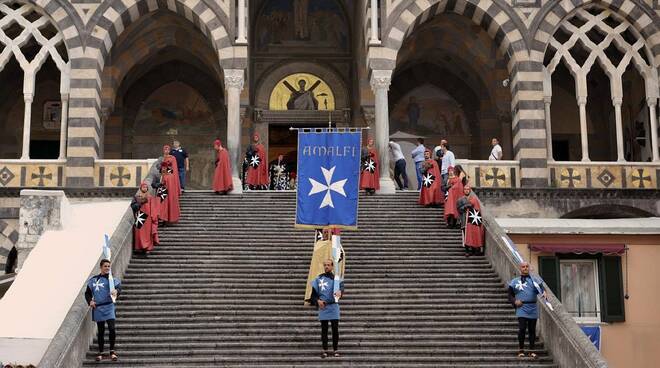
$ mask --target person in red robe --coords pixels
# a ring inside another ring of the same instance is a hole
[[[246,182],[250,190],[263,190],[268,188],[268,168],[267,157],[264,145],[260,143],[260,137],[258,133],[254,133],[253,138],[253,142],[249,147],[246,156],[248,163],[246,177]]]
[[[440,205],[445,201],[440,191],[441,179],[439,168],[437,162],[431,158],[431,151],[427,148],[424,154],[425,160],[422,164],[422,186],[418,203],[424,206],[435,206]]]
[[[448,228],[455,228],[458,226],[459,216],[457,205],[458,200],[463,196],[463,188],[466,183],[466,175],[461,166],[456,164],[456,167],[448,167],[448,189],[444,209],[444,217]]]
[[[213,181],[213,191],[217,194],[226,194],[233,189],[233,184],[231,174],[231,164],[228,152],[222,145],[221,140],[217,139],[214,142],[214,148],[216,152],[215,171]]]
[[[145,255],[149,254],[159,242],[158,237],[159,206],[158,203],[159,199],[149,194],[149,189],[146,182],[142,182],[139,191],[132,200],[131,207],[134,212],[135,219],[134,226],[134,248],[137,253],[141,253]]]
[[[373,194],[380,189],[379,184],[380,171],[379,166],[379,159],[377,151],[375,147],[373,138],[370,138],[366,147],[363,151],[362,163],[360,179],[360,189],[365,191],[368,194]]]
[[[176,159],[173,155],[170,154],[171,150],[171,146],[167,144],[163,146],[163,158],[162,162],[168,162],[171,164],[171,168],[176,178],[176,183],[177,193],[181,194],[182,192],[180,184],[178,171],[178,167]],[[169,187],[168,190],[170,190]]]
[[[464,185],[464,197],[460,198],[458,202],[458,209],[462,216],[461,220],[463,231],[463,239],[465,251],[465,256],[475,255],[482,252],[485,240],[485,232],[483,224],[480,203],[476,195],[469,184]]]
[[[164,161],[161,165],[161,177],[160,184],[166,189],[167,194],[161,202],[160,211],[160,216],[163,221],[170,224],[178,222],[180,217],[179,195],[180,193],[178,185],[178,174],[176,174],[172,168],[172,163],[168,161]]]

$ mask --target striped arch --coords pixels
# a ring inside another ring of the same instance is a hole
[[[114,43],[123,31],[142,16],[160,9],[171,11],[184,17],[194,24],[208,39],[217,54],[221,67],[244,67],[247,62],[246,47],[234,47],[228,31],[230,4],[230,0],[117,0],[102,3],[91,18],[87,28],[91,31],[86,40],[86,47],[83,55],[76,59],[72,60],[71,83],[72,94],[69,121],[69,135],[67,169],[67,186],[80,187],[92,187],[94,179],[94,160],[101,156],[104,118],[108,113],[101,108],[101,76],[106,61]]]
[[[491,0],[416,0],[400,6],[399,10],[393,11],[388,22],[389,28],[384,30],[383,37],[384,46],[388,49],[387,55],[391,55],[392,61],[396,62],[396,55],[404,40],[418,27],[436,15],[444,13],[454,13],[468,18],[485,29],[494,41],[502,53],[510,59],[516,60],[525,58],[524,54],[527,48],[522,34],[520,30],[524,27],[517,17],[511,18],[510,14]]]
[[[497,2],[490,0],[414,0],[392,12],[387,23],[389,28],[385,30],[383,38],[385,49],[379,53],[380,58],[373,58],[369,60],[371,68],[386,67],[394,68],[396,64],[397,54],[406,37],[422,24],[436,15],[449,12],[465,16],[486,30],[502,53],[508,60],[507,66],[512,97],[511,103],[513,156],[520,162],[521,172],[521,185],[529,187],[544,187],[548,185],[548,179],[546,153],[546,142],[542,82],[542,63],[530,59],[528,47],[522,31],[525,27],[518,17],[509,9],[505,9]]]
[[[561,22],[576,10],[587,5],[592,4],[611,10],[624,18],[633,25],[645,40],[653,55],[653,62],[656,68],[660,68],[660,18],[657,13],[642,1],[630,0],[563,0],[557,3],[549,1],[539,12],[530,28],[530,34],[534,36],[531,48],[534,61],[542,61],[551,36],[555,33]]]

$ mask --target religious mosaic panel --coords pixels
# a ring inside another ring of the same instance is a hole
[[[326,82],[314,75],[307,73],[296,73],[288,76],[279,81],[271,93],[269,103],[269,110],[335,110],[335,98],[333,92]]]
[[[623,185],[623,179],[625,175],[625,169],[619,166],[595,166],[586,169],[589,171],[590,181],[586,187],[601,188],[621,188]]]
[[[63,186],[64,175],[63,174],[64,169],[63,164],[51,163],[17,164],[2,164],[0,161],[0,187],[59,187]]]
[[[335,1],[288,0],[269,0],[262,9],[255,28],[255,48],[257,52],[282,53],[294,52],[303,49],[307,52],[312,53],[316,52],[325,54],[333,51],[350,52],[350,42],[349,27],[340,4]]]
[[[414,136],[420,136],[425,138],[428,145],[437,144],[443,139],[448,139],[452,150],[457,157],[464,158],[469,156],[470,135],[469,126],[464,112],[459,103],[445,91],[430,84],[426,84],[412,90],[402,97],[394,106],[390,114],[390,135],[405,133]]]
[[[480,187],[497,188],[507,188],[516,187],[516,173],[515,168],[509,167],[498,167],[478,166],[474,168],[475,174],[475,178],[478,178],[476,186]]]

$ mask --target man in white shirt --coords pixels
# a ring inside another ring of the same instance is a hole
[[[448,178],[448,168],[456,165],[455,161],[455,157],[453,153],[450,149],[449,144],[443,140],[442,148],[444,153],[442,159],[441,175],[443,182],[443,187],[446,187]]]
[[[501,160],[503,154],[501,146],[499,145],[499,141],[497,138],[493,138],[491,142],[492,148],[489,158],[489,160]]]
[[[408,179],[406,171],[406,161],[401,149],[401,146],[397,143],[390,141],[389,144],[389,149],[394,166],[394,178],[400,190],[408,190]],[[403,184],[402,184],[400,176],[403,178]]]
[[[424,145],[424,138],[417,138],[418,145],[411,153],[413,160],[415,163],[418,187],[417,190],[421,190],[422,178],[421,170],[421,166],[425,159],[424,157],[424,153],[426,149]]]

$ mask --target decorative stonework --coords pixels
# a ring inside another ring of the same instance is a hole
[[[555,162],[550,164],[551,186],[559,188],[583,188],[606,189],[660,189],[658,185],[660,174],[660,165],[627,163],[626,164],[608,163],[604,163],[600,164],[596,162],[590,164],[566,162]]]
[[[157,160],[97,160],[95,166],[95,171],[96,185],[100,187],[110,187],[114,188],[129,187],[139,187],[140,183],[147,177],[150,167]]]
[[[370,83],[373,90],[375,91],[379,89],[384,89],[388,90],[391,83],[392,70],[373,70],[371,76]]]

